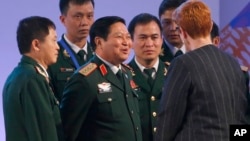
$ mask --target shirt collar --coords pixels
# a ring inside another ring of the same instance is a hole
[[[174,54],[179,50],[181,50],[183,53],[184,55],[186,52],[186,48],[184,44],[182,46],[180,49],[170,44],[168,41],[164,40],[164,41],[171,51],[173,55]]]
[[[69,45],[75,53],[77,53],[81,50],[83,50],[87,53],[85,54],[89,53],[87,51],[87,41],[83,48],[81,48],[76,45],[69,40],[65,35],[65,33],[63,36],[65,40]]]
[[[110,67],[110,68],[115,75],[121,68],[121,65],[118,66],[118,67],[110,63],[102,58],[96,54],[97,57],[101,60],[109,67]]]
[[[46,77],[50,78],[49,77],[49,76],[46,69],[45,68],[45,67],[38,63],[38,65],[43,69],[41,70],[45,73]]]
[[[135,57],[135,61],[137,65],[141,71],[142,73],[146,67],[145,67],[138,62],[136,58]],[[157,72],[159,64],[159,58],[157,58],[157,61],[155,63],[152,68],[156,69],[155,70],[155,72]]]

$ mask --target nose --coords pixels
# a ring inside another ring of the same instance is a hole
[[[85,16],[83,16],[80,21],[80,24],[83,25],[88,25],[89,21],[89,19]]]
[[[172,21],[170,27],[171,30],[177,30],[179,28],[177,24],[176,23]]]
[[[122,42],[122,44],[128,46],[126,45],[131,45],[132,43],[132,39],[130,37],[124,36]]]
[[[57,51],[59,51],[60,48],[57,42],[55,46]]]
[[[151,38],[147,38],[145,44],[146,47],[150,47],[153,46],[153,40]]]

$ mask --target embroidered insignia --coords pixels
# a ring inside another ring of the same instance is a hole
[[[79,74],[80,73],[85,76],[87,76],[94,71],[97,67],[98,66],[94,63],[90,63],[88,64],[79,70]]]
[[[248,71],[248,67],[244,66],[240,66],[242,71],[246,71],[244,72]]]
[[[70,57],[69,53],[65,50],[64,49],[63,54],[64,56],[69,58]]]
[[[45,77],[46,80],[49,84],[49,79],[45,73],[46,72],[44,72],[37,66],[35,66],[36,71],[40,74]]]
[[[99,67],[103,76],[107,74],[107,70],[104,64],[100,65]]]
[[[134,75],[135,77],[135,73],[133,69],[133,68],[126,64],[124,64],[122,63],[121,65],[130,70],[130,71],[133,77]]]
[[[164,56],[164,48],[161,48],[160,55],[159,53],[160,56]]]
[[[165,65],[170,66],[170,62],[167,61],[163,63],[165,63]]]
[[[60,71],[63,72],[74,72],[76,70],[73,68],[60,68]]]
[[[164,76],[168,75],[167,74],[167,68],[164,68]]]
[[[139,86],[132,80],[130,80],[130,85],[132,89],[135,89]]]
[[[99,93],[103,93],[112,92],[111,85],[110,83],[104,82],[102,83],[101,83],[97,85]]]

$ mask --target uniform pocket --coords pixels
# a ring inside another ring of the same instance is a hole
[[[57,76],[57,80],[60,81],[68,81],[70,77],[73,73],[58,73]]]
[[[97,99],[99,104],[98,107],[97,111],[98,115],[102,117],[103,118],[113,118],[111,117],[115,118],[120,117],[122,115],[121,111],[122,113],[120,106],[121,108],[119,101],[115,95],[114,93],[108,92],[106,93],[101,93],[97,95]]]

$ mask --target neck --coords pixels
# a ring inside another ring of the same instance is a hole
[[[46,63],[41,59],[42,58],[38,56],[35,54],[31,53],[28,53],[24,54],[24,55],[29,57],[33,59],[39,64],[42,65],[46,70],[48,68],[48,64],[47,66]]]
[[[69,34],[65,34],[65,35],[69,41],[76,45],[80,48],[83,48],[87,42],[87,38],[74,38],[70,36],[67,35]]]
[[[150,59],[147,60],[138,58],[137,56],[136,59],[142,66],[143,66],[147,68],[152,68],[155,64],[158,58]]]
[[[186,44],[188,45],[185,45],[187,50],[190,51],[191,51],[204,46],[210,44],[212,44],[210,37],[209,36],[207,37],[195,39],[189,38],[190,39],[186,41]]]

